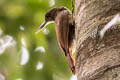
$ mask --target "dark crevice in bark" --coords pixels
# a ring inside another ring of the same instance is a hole
[[[116,65],[114,66],[113,66],[109,68],[102,70],[104,71],[99,72],[99,75],[95,74],[98,76],[92,77],[94,78],[89,80],[95,80],[99,79],[103,76],[105,76],[103,75],[109,71],[114,70],[112,69],[119,68],[120,66],[120,65]],[[115,74],[114,77],[115,78],[119,75]]]

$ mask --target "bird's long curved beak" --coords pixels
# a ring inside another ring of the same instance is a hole
[[[36,32],[37,33],[38,33],[46,26],[47,22],[46,21],[42,23]]]

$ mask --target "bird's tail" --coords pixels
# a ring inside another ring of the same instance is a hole
[[[73,74],[75,74],[75,72],[76,74],[74,61],[69,51],[68,52],[63,48],[61,49],[64,51],[65,55],[66,56],[71,70]]]
[[[74,75],[76,73],[75,68],[74,60],[73,59],[71,55],[69,54],[71,53],[67,53],[67,59],[71,70]]]

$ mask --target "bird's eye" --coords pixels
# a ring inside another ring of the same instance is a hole
[[[46,19],[47,18],[50,16],[46,15]]]

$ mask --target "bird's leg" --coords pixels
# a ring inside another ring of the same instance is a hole
[[[70,53],[67,53],[67,57],[70,68],[71,69],[73,74],[75,74],[75,68],[74,61]]]
[[[74,14],[74,4],[73,0],[71,0],[72,6],[72,17]]]

